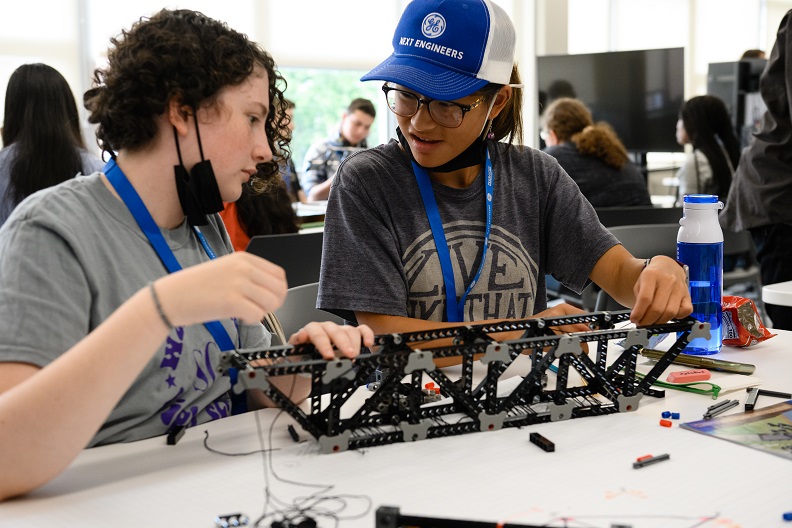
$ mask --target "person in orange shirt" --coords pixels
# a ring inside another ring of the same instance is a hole
[[[269,190],[262,193],[253,192],[248,184],[244,186],[242,196],[235,202],[225,203],[225,209],[219,213],[223,220],[235,251],[244,251],[253,236],[289,233],[295,233],[299,231],[299,223],[298,218],[293,208],[284,184],[281,182]]]
[[[282,179],[273,183],[269,188],[256,190],[247,184],[243,187],[243,193],[237,201],[224,204],[224,210],[220,212],[235,251],[244,251],[253,236],[274,234],[295,233],[299,231],[299,220],[291,204],[294,200],[290,194],[288,186],[292,186],[297,198],[301,202],[306,202],[305,194],[299,186],[299,181],[291,158],[284,158],[279,163]],[[286,108],[285,113],[288,117],[287,129],[290,136],[294,129],[293,111],[295,106],[293,102],[285,99]],[[289,183],[285,180],[289,177]]]

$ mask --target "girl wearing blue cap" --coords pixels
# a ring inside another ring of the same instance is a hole
[[[550,156],[520,145],[522,93],[515,57],[515,29],[505,12],[489,0],[413,0],[403,13],[393,39],[394,54],[362,78],[381,81],[390,110],[397,116],[399,140],[350,156],[340,168],[329,196],[318,307],[372,327],[376,333],[414,331],[463,322],[581,313],[577,308],[564,304],[547,310],[544,277],[550,272],[571,289],[580,292],[590,278],[623,304],[633,307],[632,320],[641,326],[688,315],[692,308],[683,270],[672,258],[656,257],[648,264],[631,256],[599,222],[593,209],[570,178]],[[562,331],[586,331],[583,325],[563,327]]]

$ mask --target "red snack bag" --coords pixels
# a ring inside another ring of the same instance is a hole
[[[722,313],[722,341],[724,345],[747,347],[755,345],[776,335],[769,332],[762,322],[754,302],[750,299],[736,296],[723,296]]]

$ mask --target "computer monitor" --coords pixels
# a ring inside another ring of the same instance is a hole
[[[682,150],[675,140],[675,128],[679,112],[684,101],[684,48],[659,49],[586,54],[545,56],[537,58],[537,79],[540,107],[539,112],[555,98],[563,96],[574,97],[590,107],[594,121],[605,121],[611,125],[628,150],[634,152],[673,152]]]
[[[718,97],[723,100],[729,112],[736,135],[740,140],[743,147],[749,144],[752,133],[758,129],[760,119],[767,108],[759,92],[759,79],[767,63],[766,59],[745,59],[738,61],[708,64],[707,93]]]
[[[296,233],[256,236],[251,239],[247,247],[246,251],[266,259],[285,269],[289,288],[319,281],[323,239],[323,232],[313,232],[309,233]]]

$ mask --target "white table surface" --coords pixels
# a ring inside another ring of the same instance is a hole
[[[325,215],[327,207],[327,202],[325,199],[324,201],[308,202],[309,203],[294,202],[292,206],[298,216],[306,216]]]
[[[553,526],[610,528],[614,524],[644,527],[764,528],[790,526],[781,515],[792,510],[792,461],[680,428],[677,421],[671,429],[659,426],[661,411],[681,412],[681,422],[699,420],[706,408],[714,403],[710,397],[666,389],[664,400],[644,396],[637,411],[436,439],[388,445],[327,455],[319,454],[316,442],[298,428],[304,440],[297,445],[285,430],[291,419],[284,413],[269,430],[278,411],[268,410],[232,417],[189,429],[177,446],[166,446],[164,437],[85,450],[64,473],[32,494],[0,504],[0,526],[18,527],[213,527],[216,515],[241,512],[256,520],[262,511],[265,486],[285,502],[317,490],[276,479],[332,485],[331,495],[347,494],[368,497],[372,507],[362,518],[340,520],[340,527],[374,527],[374,510],[381,505],[398,506],[403,514]],[[764,389],[792,391],[792,332],[778,331],[778,336],[749,349],[726,348],[716,357],[755,364]],[[202,444],[207,430],[211,447],[228,452],[255,451],[262,445],[280,447],[266,461],[262,455],[228,457],[208,452]],[[640,455],[670,453],[671,460],[635,470],[631,463]],[[556,444],[556,451],[548,454],[529,442],[529,433],[537,431]],[[348,498],[342,517],[363,513],[369,505],[365,501]],[[725,414],[741,413],[746,392],[741,389],[718,398],[739,398],[742,404]],[[781,402],[774,398],[759,397],[757,408]],[[714,373],[722,381],[741,381],[737,375]],[[325,517],[318,526],[337,526]]]
[[[762,291],[762,301],[769,304],[784,306],[792,306],[792,281],[777,283],[763,286]]]

